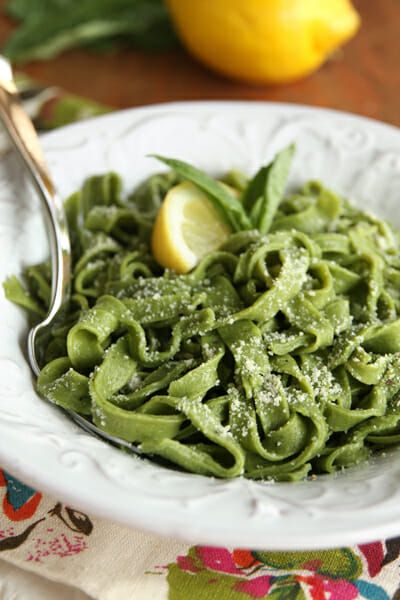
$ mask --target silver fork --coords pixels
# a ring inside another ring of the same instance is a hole
[[[26,113],[20,101],[11,66],[7,59],[0,55],[0,118],[9,137],[34,185],[45,210],[50,249],[51,263],[51,297],[48,313],[44,319],[30,330],[27,341],[28,358],[32,371],[36,376],[40,373],[40,369],[37,358],[37,343],[39,335],[44,333],[49,329],[62,308],[68,302],[70,295],[71,273],[71,249],[67,221],[62,202],[57,193],[46,164],[37,134],[29,117]],[[64,411],[79,425],[88,432],[116,445],[123,446],[140,455],[140,449],[126,441],[108,434],[100,429],[77,413],[72,411]]]

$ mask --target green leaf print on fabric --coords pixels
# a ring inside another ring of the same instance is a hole
[[[243,583],[249,583],[245,578],[237,578],[230,575],[224,575],[220,573],[213,573],[208,570],[199,571],[195,573],[182,570],[177,564],[169,565],[167,579],[169,586],[169,593],[168,600],[210,600],[214,599],[223,600],[248,600],[252,597],[246,592],[242,592],[237,589],[238,584]],[[268,594],[268,589],[265,593]]]
[[[278,569],[293,570],[310,570],[317,573],[331,576],[337,578],[357,579],[362,573],[362,564],[360,558],[349,548],[321,551],[278,552],[253,552],[253,554],[258,560],[264,564]]]
[[[293,581],[289,581],[287,584],[285,581],[285,585],[276,588],[272,590],[270,594],[267,596],[269,600],[306,600],[306,596],[301,586],[298,582]]]

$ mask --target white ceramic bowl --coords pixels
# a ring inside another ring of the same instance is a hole
[[[192,542],[269,549],[323,548],[367,541],[400,534],[400,455],[395,450],[367,464],[340,474],[300,483],[265,484],[241,479],[225,481],[172,471],[128,455],[84,433],[55,408],[42,401],[35,393],[29,368],[24,358],[24,344],[27,328],[25,317],[20,310],[7,302],[1,290],[0,305],[0,464],[28,483],[90,513],[160,534],[180,537]],[[264,103],[207,102],[160,105],[120,112],[68,127],[43,136],[45,152],[60,193],[65,196],[80,186],[87,175],[113,170],[121,173],[127,190],[161,167],[147,154],[156,153],[180,157],[216,175],[233,167],[252,173],[263,163],[269,161],[277,150],[295,140],[297,152],[292,173],[292,183],[298,183],[311,178],[321,178],[328,186],[351,197],[354,202],[400,225],[400,134],[393,127],[352,115],[312,108]],[[46,254],[46,239],[38,200],[21,179],[21,170],[14,156],[7,154],[0,162],[0,278],[19,272],[22,266],[42,259]]]

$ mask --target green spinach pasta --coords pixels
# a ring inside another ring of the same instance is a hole
[[[115,173],[92,177],[65,202],[73,249],[73,287],[71,300],[42,347],[42,369],[36,386],[40,394],[54,404],[80,413],[106,432],[139,445],[143,453],[165,465],[208,476],[290,481],[337,470],[364,461],[375,451],[400,442],[400,259],[398,234],[388,224],[359,209],[313,180],[292,194],[283,196],[293,150],[290,146],[249,180],[237,173],[227,174],[224,185],[182,161],[161,158],[172,170],[152,176],[124,200],[121,196],[121,181]],[[157,264],[149,246],[154,220],[167,192],[184,179],[203,190],[232,232],[222,246],[207,255],[188,273],[178,274]],[[27,309],[34,320],[45,315],[50,295],[50,269],[47,263],[27,268],[22,282],[11,276],[4,284],[8,298]]]

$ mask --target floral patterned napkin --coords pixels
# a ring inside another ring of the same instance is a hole
[[[265,598],[273,600],[352,600],[360,597],[369,600],[400,600],[400,538],[333,550],[294,552],[277,552],[198,546],[190,547],[184,543],[129,529],[85,514],[29,487],[0,469],[0,559],[49,579],[71,585],[97,600],[251,600]],[[108,112],[108,108],[53,88],[43,88],[24,78],[19,78],[21,93],[29,113],[39,129],[49,129],[87,117]],[[8,598],[3,576],[0,568],[0,599]]]
[[[25,485],[6,472],[0,470],[0,557],[23,569],[38,573],[52,580],[74,585],[94,598],[101,600],[214,600],[251,600],[265,598],[276,600],[352,600],[358,598],[373,600],[400,599],[400,538],[334,550],[294,552],[275,552],[199,546],[191,547],[184,543],[133,530],[89,516]]]

